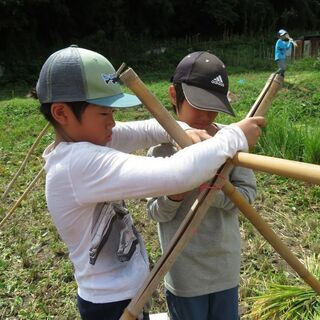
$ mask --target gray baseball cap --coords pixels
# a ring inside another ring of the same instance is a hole
[[[54,53],[48,58],[42,67],[36,87],[38,98],[41,103],[66,102],[85,101],[89,103],[107,107],[113,107],[117,108],[126,107],[133,107],[141,104],[141,102],[135,95],[123,93],[115,70],[111,63],[103,56],[99,53],[72,45],[71,47],[65,48]]]
[[[217,56],[205,51],[197,51],[189,54],[183,58],[177,66],[173,77],[172,78],[173,83],[181,83],[186,100],[194,107],[201,110],[221,112],[234,116],[236,116],[229,102],[227,97],[229,85],[227,72],[224,64]]]

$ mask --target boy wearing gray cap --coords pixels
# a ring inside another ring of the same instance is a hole
[[[114,108],[126,108],[139,105],[140,101],[135,96],[123,93],[118,82],[117,74],[111,63],[104,57],[96,52],[73,46],[54,52],[42,66],[36,89],[41,105],[40,110],[55,128],[56,140],[44,152],[46,179],[46,200],[51,217],[62,239],[67,246],[74,269],[74,274],[78,288],[78,306],[82,319],[91,320],[118,320],[126,306],[134,296],[149,272],[148,260],[142,240],[135,228],[130,214],[124,204],[123,199],[159,196],[167,193],[184,192],[205,181],[207,176],[213,175],[227,158],[255,143],[260,133],[260,126],[264,126],[264,119],[260,117],[228,126],[215,138],[210,138],[166,159],[154,159],[129,154],[137,149],[148,148],[159,143],[168,143],[170,139],[166,133],[154,119],[116,124],[113,117]],[[207,138],[203,130],[189,133],[198,141]],[[195,171],[200,173],[185,181],[184,177]],[[148,319],[148,314],[142,314],[139,319]],[[175,177],[170,173],[173,169],[176,173]]]
[[[173,320],[233,320],[238,319],[238,291],[240,268],[240,234],[237,208],[223,192],[219,190],[215,199],[197,231],[165,277],[166,294],[168,307]],[[214,55],[207,52],[202,51],[192,53],[183,58],[178,65],[172,79],[173,83],[169,88],[169,94],[178,119],[195,128],[205,130],[213,137],[224,127],[213,122],[220,112],[235,116],[227,97],[228,91],[228,78],[225,66],[221,60]],[[198,188],[188,192],[153,198],[148,201],[148,210],[150,217],[157,221],[161,246],[164,251],[200,192]],[[256,180],[252,171],[244,168],[235,167],[231,173],[229,179],[250,203],[254,200],[256,195]],[[177,150],[172,144],[163,144],[149,149],[149,155],[165,157],[174,154]],[[190,179],[192,175],[186,176],[186,180]]]

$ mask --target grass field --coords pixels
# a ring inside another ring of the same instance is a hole
[[[44,179],[42,178],[0,229],[0,319],[79,319],[75,303],[76,287],[67,251],[56,232],[46,208],[44,192]],[[320,131],[319,127],[320,109],[320,68],[318,59],[305,59],[289,64],[284,86],[275,99],[267,116],[268,123],[259,144],[253,152],[266,155],[313,163],[320,164]],[[306,183],[263,173],[256,172],[258,183],[258,197],[253,205],[302,262],[310,256],[319,262],[320,248],[320,187]],[[21,164],[26,154],[46,122],[38,112],[38,102],[26,97],[27,87],[17,86],[13,89],[0,91],[0,196]],[[250,298],[264,292],[271,284],[303,286],[303,283],[247,220],[240,215],[240,220],[242,239],[242,259],[240,297],[241,314],[246,315],[250,313],[252,302]],[[229,72],[233,106],[237,113],[237,120],[245,116],[262,89],[272,70],[237,73],[231,67]],[[42,151],[54,138],[52,129],[50,129],[32,155],[25,168],[6,198],[1,200],[0,211],[0,220],[4,217],[32,180],[43,165],[41,155]],[[155,262],[161,254],[159,247],[155,224],[146,217],[144,200],[128,201],[129,207],[134,215],[137,227],[144,237],[151,261]],[[145,73],[140,75],[147,85],[164,104],[169,109],[167,90],[170,72]],[[118,111],[115,117],[120,121],[150,118],[148,112],[142,107],[133,111]],[[161,285],[154,299],[153,311],[166,311]],[[233,119],[223,116],[217,120],[222,123],[230,123]],[[282,319],[292,319],[288,316]]]

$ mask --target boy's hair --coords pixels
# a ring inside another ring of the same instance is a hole
[[[185,96],[182,87],[181,83],[174,83],[173,85],[175,89],[176,95],[176,105],[172,104],[172,106],[174,110],[175,113],[177,114],[180,109],[180,108],[182,104],[185,99]]]
[[[70,108],[73,113],[78,120],[81,121],[81,117],[83,113],[89,104],[85,101],[77,101],[75,102],[68,102],[66,103]],[[56,121],[53,117],[51,111],[51,107],[52,103],[42,103],[40,106],[40,111],[44,116],[55,128],[58,127],[58,123]]]
[[[89,104],[85,101],[77,101],[75,102],[66,102],[66,103],[70,108],[73,113],[78,120],[81,121],[81,117],[83,113]],[[52,103],[42,103],[39,108],[40,111],[44,116],[55,128],[59,125],[53,117],[51,111],[51,107]],[[27,96],[33,98],[38,99],[37,93],[35,88],[32,88],[28,94]]]

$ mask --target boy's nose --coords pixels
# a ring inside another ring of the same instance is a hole
[[[212,116],[211,112],[201,112],[200,119],[204,121],[208,121],[211,120]]]
[[[109,125],[112,129],[115,125],[115,120],[113,119],[109,124]]]
[[[111,116],[107,121],[107,126],[111,128],[113,128],[115,125],[115,121],[113,116]]]

